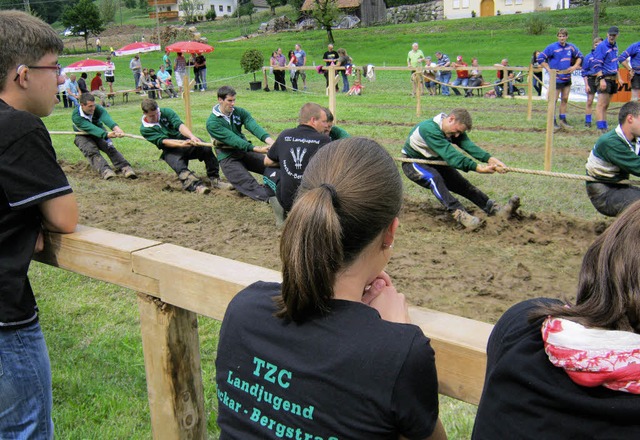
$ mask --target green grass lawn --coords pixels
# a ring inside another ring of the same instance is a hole
[[[53,364],[54,414],[58,439],[145,439],[151,437],[138,316],[135,294],[128,290],[34,263],[29,273],[42,311],[42,321]],[[397,156],[410,128],[419,121],[456,107],[467,107],[475,120],[471,138],[511,166],[542,170],[546,103],[535,100],[532,121],[526,119],[526,100],[443,97],[423,97],[421,116],[416,116],[415,101],[411,99],[408,72],[380,72],[375,82],[366,82],[362,97],[337,96],[337,122],[353,135],[373,137]],[[568,26],[571,40],[584,51],[590,46],[592,19],[590,7],[544,13],[549,26],[543,35],[531,36],[523,31],[526,14],[335,31],[337,47],[346,47],[357,65],[403,66],[412,41],[418,41],[426,54],[441,50],[451,55],[478,56],[482,65],[491,65],[507,55],[513,65],[528,65],[531,52],[554,41],[557,27]],[[255,27],[264,17],[255,17],[252,26],[244,22],[240,28],[232,18],[197,26],[216,48],[207,58],[210,91],[226,83],[238,89],[238,106],[246,107],[272,135],[295,125],[299,107],[310,100],[327,106],[323,76],[310,72],[307,93],[248,92],[251,75],[244,75],[239,64],[240,55],[248,48],[259,48],[266,57],[278,46],[286,51],[298,41],[309,52],[309,63],[319,63],[327,42],[325,31],[289,32],[232,42],[219,41],[243,34],[245,28]],[[599,219],[584,193],[583,183],[518,174],[483,176],[471,174],[470,179],[487,189],[490,196],[502,199],[511,194],[520,194],[527,212],[559,211],[584,219]],[[553,170],[583,175],[585,159],[597,135],[580,127],[582,104],[570,105],[569,119],[578,126],[573,132],[555,135]],[[203,318],[199,322],[209,433],[216,437],[215,412],[217,407],[213,369],[219,323]],[[166,164],[157,160],[157,148],[147,143],[131,139],[118,139],[116,145],[137,169],[171,173]],[[442,415],[450,439],[469,439],[475,407],[443,398]],[[619,45],[622,50],[638,36],[640,24],[631,18],[640,15],[640,6],[618,8],[609,6],[601,30],[615,23],[621,30]],[[127,133],[138,134],[141,113],[137,96],[127,104],[118,103],[108,111]],[[216,99],[214,92],[192,93],[193,132],[208,140],[204,124]],[[84,161],[71,136],[52,136],[59,159],[74,163]],[[134,84],[128,68],[129,57],[116,58],[116,89],[130,89]],[[59,107],[44,121],[50,130],[70,130],[70,110]],[[142,54],[143,65],[158,67],[162,53]],[[164,100],[160,106],[169,105],[184,116],[184,103],[180,100]],[[421,189],[407,183],[409,197],[425,197]],[[129,14],[126,21],[152,26],[148,19]],[[64,65],[86,57],[82,55],[61,58]],[[612,126],[616,116],[611,114],[608,120]]]

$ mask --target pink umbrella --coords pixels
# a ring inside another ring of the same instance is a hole
[[[160,50],[160,45],[152,43],[144,42],[136,42],[127,45],[115,51],[115,55],[117,56],[134,55],[132,54],[142,53]]]
[[[65,67],[63,70],[64,73],[77,72],[89,72],[100,71],[115,70],[115,67],[113,63],[108,63],[100,60],[90,59],[85,60],[77,61]]]
[[[214,47],[207,44],[197,42],[187,41],[183,41],[181,42],[177,42],[165,47],[166,50],[172,52],[177,52],[193,54],[197,54],[208,53],[214,51]]]

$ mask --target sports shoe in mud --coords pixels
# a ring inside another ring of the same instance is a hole
[[[482,225],[482,221],[478,218],[462,210],[458,209],[458,210],[454,211],[453,216],[456,221],[467,229],[474,230],[478,228]]]
[[[599,135],[602,135],[607,133],[609,131],[606,129],[598,129],[597,131]]]
[[[138,177],[134,171],[130,166],[126,166],[122,168],[121,171],[125,178],[130,179],[137,179]]]
[[[194,192],[197,194],[204,195],[210,193],[210,190],[206,185],[202,184],[198,184],[194,190]]]
[[[104,180],[108,180],[113,178],[116,177],[116,174],[112,169],[108,168],[102,172],[102,177]]]
[[[565,120],[567,119],[559,119],[558,123],[561,128],[566,130],[570,130],[571,129],[571,125]]]
[[[520,206],[520,199],[517,195],[511,197],[507,203],[507,204],[497,210],[496,215],[507,219],[511,218],[516,212]]]
[[[211,180],[210,178],[211,188],[215,189],[228,190],[232,190],[233,186],[230,184],[222,181],[218,178],[212,178]]]
[[[592,123],[590,122],[585,122],[585,126],[586,128],[590,128],[592,127]]]

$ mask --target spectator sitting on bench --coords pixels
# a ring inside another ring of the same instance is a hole
[[[106,101],[107,96],[104,89],[102,80],[101,76],[101,72],[96,72],[95,77],[91,81],[90,85],[91,93],[96,96],[101,100],[101,105],[108,107],[111,105]]]
[[[640,439],[640,355],[640,285],[639,281],[640,253],[640,201],[625,210],[617,220],[595,240],[584,256],[580,273],[575,304],[549,298],[529,299],[510,308],[495,325],[488,342],[486,377],[472,436],[473,440],[526,439],[562,440],[567,439]]]
[[[161,65],[157,74],[157,86],[163,91],[168,94],[170,98],[177,98],[178,96],[173,86],[171,73],[166,70],[165,65]]]

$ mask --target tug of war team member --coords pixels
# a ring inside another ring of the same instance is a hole
[[[588,54],[584,56],[581,69],[582,75],[585,85],[585,91],[587,96],[585,110],[585,127],[590,128],[592,127],[592,111],[593,103],[598,86],[597,87],[595,73],[593,69],[593,54],[597,46],[603,41],[603,37],[596,37],[593,41],[592,51]]]
[[[88,135],[76,135],[74,142],[94,169],[99,172],[102,178],[106,180],[113,178],[117,175],[101,155],[100,151],[106,153],[116,170],[120,172],[128,179],[137,179],[136,175],[130,164],[116,148],[111,139],[121,137],[124,133],[103,107],[95,103],[95,98],[90,92],[80,96],[80,105],[72,111],[73,131],[83,131]],[[107,132],[105,125],[112,130]]]
[[[560,28],[557,33],[557,37],[558,41],[547,46],[538,56],[537,60],[540,65],[549,72],[552,69],[560,71],[567,71],[567,73],[558,73],[556,79],[556,95],[554,98],[554,104],[560,96],[559,116],[557,122],[554,116],[554,124],[564,128],[570,127],[566,119],[566,112],[571,86],[571,73],[580,67],[583,56],[579,49],[571,43],[567,43],[568,31],[564,28]]]
[[[142,101],[141,106],[143,114],[140,130],[141,135],[148,141],[157,146],[162,152],[160,157],[176,172],[184,190],[201,194],[210,193],[209,187],[204,183],[188,168],[189,160],[198,160],[204,163],[212,188],[222,189],[231,187],[230,185],[220,182],[219,165],[211,147],[200,146],[196,145],[203,141],[197,138],[181,120],[175,111],[169,108],[160,108],[155,100],[147,98]]]
[[[214,107],[206,123],[207,131],[214,141],[217,156],[224,175],[237,191],[255,200],[267,202],[272,195],[270,189],[258,183],[251,173],[263,174],[265,170],[264,155],[274,142],[270,135],[256,122],[247,110],[235,106],[236,96],[236,91],[228,86],[223,86],[217,90],[218,102]],[[242,131],[243,126],[267,146],[257,147],[247,140]]]
[[[631,99],[635,101],[640,98],[640,41],[638,41],[629,46],[625,51],[620,54],[618,60],[623,66],[629,70],[629,74],[631,86]]]
[[[327,117],[327,131],[325,131],[325,134],[329,135],[332,141],[336,140],[350,137],[348,132],[342,128],[334,124],[334,116],[329,108],[323,107]]]
[[[402,155],[409,159],[443,160],[449,165],[430,165],[412,162],[403,162],[402,170],[409,179],[432,192],[440,202],[453,216],[455,220],[466,228],[474,230],[483,224],[480,219],[468,213],[465,208],[450,192],[463,196],[478,206],[488,215],[498,214],[507,218],[514,214],[521,202],[516,195],[510,199],[507,205],[501,207],[461,175],[458,170],[488,174],[504,172],[505,164],[472,142],[465,131],[472,129],[472,118],[466,109],[456,108],[449,115],[442,113],[431,119],[421,122],[412,129],[402,150]],[[473,159],[461,153],[454,145],[469,154]],[[478,164],[474,159],[488,164]]]
[[[302,176],[310,160],[324,144],[331,142],[331,138],[326,134],[327,128],[327,116],[324,110],[320,105],[313,103],[305,103],[299,112],[298,127],[282,131],[263,159],[266,167],[276,167],[280,169],[275,195],[277,201],[284,211],[282,217],[279,210],[274,206],[277,224],[280,225],[292,207]],[[273,207],[274,202],[270,201]]]
[[[608,31],[607,38],[601,43],[596,48],[593,55],[593,70],[596,76],[596,83],[598,86],[598,98],[596,108],[596,125],[597,129],[601,134],[605,134],[608,130],[608,125],[606,115],[612,96],[617,93],[618,88],[618,84],[622,84],[618,69],[618,47],[616,41],[619,33],[618,26],[611,26]]]
[[[619,124],[616,128],[603,135],[598,139],[589,156],[586,166],[587,174],[601,181],[598,182],[586,182],[586,190],[590,200],[598,212],[607,216],[616,216],[634,202],[640,199],[640,190],[639,186],[615,184],[615,182],[628,179],[630,174],[640,177],[640,101],[632,101],[623,105],[619,112],[618,120]]]
[[[491,333],[487,347],[487,365],[483,392],[479,404],[472,436],[472,440],[523,439],[564,440],[569,439],[640,439],[640,371],[638,367],[640,340],[640,294],[638,269],[640,265],[640,201],[628,208],[589,248],[584,256],[580,272],[575,304],[549,298],[529,299],[512,307],[499,319]]]
[[[280,254],[282,262],[282,283],[259,281],[237,294],[230,303],[222,323],[216,362],[216,377],[219,408],[217,421],[221,431],[220,439],[262,440],[283,438],[344,439],[446,439],[446,434],[439,420],[437,376],[433,350],[420,328],[410,324],[404,295],[398,293],[384,269],[391,257],[402,200],[402,181],[393,160],[386,150],[373,140],[352,137],[333,142],[321,148],[310,162],[303,176],[298,195],[282,231]]]
[[[54,439],[52,383],[51,367],[47,347],[39,321],[37,304],[28,277],[28,269],[34,253],[41,251],[44,246],[42,229],[60,233],[74,232],[78,218],[78,208],[71,186],[56,160],[56,155],[47,129],[40,118],[49,115],[58,101],[56,95],[58,86],[62,81],[58,56],[63,50],[63,42],[49,25],[30,15],[14,10],[0,11],[0,134],[0,247],[0,439],[38,439],[49,440]]]

